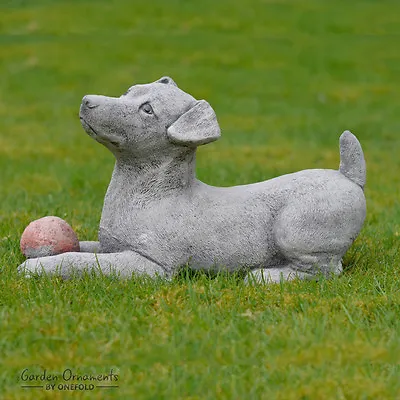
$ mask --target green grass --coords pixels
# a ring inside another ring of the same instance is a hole
[[[114,398],[123,399],[400,399],[400,155],[400,52],[400,5],[399,1],[242,0],[165,1],[1,0],[0,7],[0,399]],[[338,137],[345,128],[353,131],[363,144],[368,168],[367,200],[368,214],[363,230],[345,258],[345,274],[330,281],[288,283],[263,287],[246,287],[238,276],[181,275],[171,282],[86,276],[83,280],[64,281],[47,277],[27,280],[16,275],[16,266],[24,260],[19,250],[19,236],[30,221],[46,215],[57,215],[69,221],[82,239],[95,240],[104,195],[113,166],[112,154],[85,135],[77,116],[82,95],[89,93],[119,95],[135,82],[148,82],[170,74],[180,87],[197,97],[209,100],[216,112],[224,135],[220,141],[198,150],[198,178],[208,183],[221,186],[248,183],[307,168],[338,168]],[[119,374],[119,388],[69,392],[23,389],[20,374],[24,370],[59,374],[68,367],[81,374],[106,374],[112,369]]]

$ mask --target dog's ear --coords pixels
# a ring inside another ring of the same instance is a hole
[[[156,81],[156,83],[159,83],[172,85],[177,87],[177,85],[173,80],[173,79],[167,76],[165,76]]]
[[[181,116],[167,129],[167,135],[170,141],[177,144],[187,146],[194,147],[208,143],[217,140],[221,134],[219,125],[214,111],[207,101],[203,100],[200,100],[190,109]]]

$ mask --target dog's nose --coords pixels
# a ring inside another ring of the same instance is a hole
[[[88,108],[92,109],[97,107],[100,105],[95,101],[94,96],[86,95],[88,96],[84,96],[82,100],[82,104]]]

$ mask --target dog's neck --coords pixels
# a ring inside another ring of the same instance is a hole
[[[133,202],[144,203],[181,193],[189,189],[195,180],[195,168],[196,150],[188,148],[183,148],[173,154],[168,154],[160,158],[160,154],[154,155],[149,155],[145,158],[137,159],[128,159],[121,157],[117,157],[110,185],[110,189],[131,198]]]

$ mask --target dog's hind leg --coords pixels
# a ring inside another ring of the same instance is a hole
[[[261,284],[278,283],[282,281],[288,281],[296,279],[312,279],[315,277],[308,273],[296,270],[290,266],[282,266],[284,267],[272,268],[262,268],[253,270],[248,273],[245,278],[245,283],[250,284]]]
[[[365,215],[365,200],[361,189],[352,183],[338,179],[337,181],[333,180],[333,188],[326,190],[312,191],[297,199],[293,199],[280,213],[275,220],[274,233],[276,246],[280,257],[284,260],[283,265],[290,267],[294,270],[312,275],[323,275],[327,277],[340,274],[342,270],[341,260],[357,236],[362,226]]]
[[[301,234],[296,235],[296,231],[292,229],[294,224],[290,225],[285,227],[279,233],[277,242],[281,255],[286,259],[285,268],[302,277],[303,274],[310,276],[314,276],[323,275],[328,278],[334,275],[339,275],[343,271],[341,259],[352,242],[349,240],[343,240],[338,232],[338,238],[323,238],[326,240],[322,240],[317,236],[315,231],[310,233],[306,231],[301,232]]]
[[[341,274],[343,270],[341,261],[336,261],[332,260],[328,263],[323,264],[318,264],[318,260],[314,257],[313,260],[314,264],[308,265],[304,264],[304,258],[302,261],[294,262],[285,266],[274,268],[262,268],[253,270],[248,273],[245,278],[245,283],[250,284],[255,283],[260,284],[279,283],[283,281],[290,281],[295,279],[308,280],[318,279],[319,273],[329,278],[329,275],[337,275]]]

